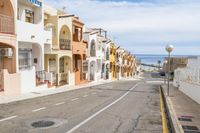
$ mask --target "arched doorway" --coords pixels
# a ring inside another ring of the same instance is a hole
[[[71,34],[69,29],[68,26],[64,25],[64,27],[63,25],[60,31],[59,38],[59,46],[61,50],[71,50]]]
[[[90,64],[90,81],[94,81],[95,79],[95,74],[96,66],[94,65],[96,65],[95,61],[91,61]]]
[[[0,10],[0,33],[13,34],[14,34],[14,12],[12,4],[10,0],[0,0],[1,5]]]
[[[96,44],[94,38],[91,42],[90,47],[90,55],[91,57],[95,57],[96,55]]]
[[[109,47],[107,47],[106,52],[106,60],[109,60],[109,55],[110,51]]]

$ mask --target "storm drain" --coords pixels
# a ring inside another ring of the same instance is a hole
[[[180,117],[178,119],[179,121],[183,121],[192,122],[192,119],[188,118],[184,118]]]
[[[42,121],[37,121],[32,123],[31,126],[35,128],[43,128],[52,126],[56,123],[52,121],[40,120]]]
[[[184,131],[184,133],[200,133],[198,127],[194,126],[184,125],[182,127]]]

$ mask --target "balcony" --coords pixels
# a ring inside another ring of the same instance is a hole
[[[0,15],[0,33],[10,34],[14,34],[14,18],[12,17],[1,14]]]
[[[71,50],[71,40],[67,39],[60,39],[60,50]]]
[[[35,24],[26,22],[19,20],[17,20],[17,27],[18,31],[17,29],[18,40],[23,42],[27,42],[38,43],[43,42],[44,37],[43,26],[42,24]]]

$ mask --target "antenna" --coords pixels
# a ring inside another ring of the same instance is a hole
[[[64,13],[67,7],[65,6],[63,6],[62,10],[63,8],[63,11]]]

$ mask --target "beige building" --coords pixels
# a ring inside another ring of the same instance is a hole
[[[44,11],[44,23],[45,29],[53,31],[52,32],[52,40],[49,42],[45,43],[45,71],[47,72],[46,76],[50,86],[54,85],[58,86],[68,84],[74,84],[74,80],[73,79],[74,75],[72,69],[72,34],[73,30],[72,28],[71,19],[69,19],[65,13],[48,6],[45,6]]]
[[[188,62],[188,58],[184,57],[171,57],[170,60],[170,71],[173,72],[174,72],[174,70],[178,68],[182,68],[186,67]],[[167,63],[164,63],[163,66],[163,71],[167,72],[168,70],[168,58],[165,58],[166,61],[167,59]]]

